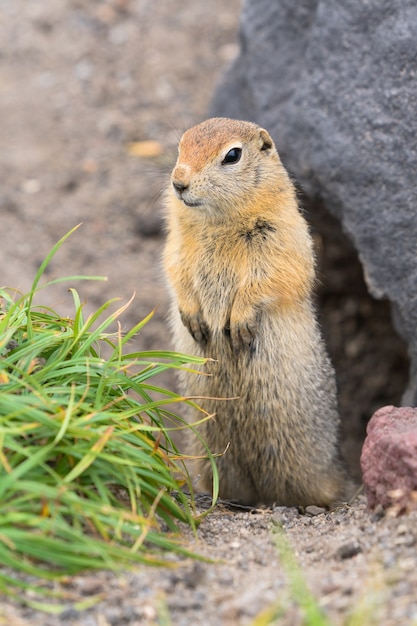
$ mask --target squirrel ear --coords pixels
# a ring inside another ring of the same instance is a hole
[[[274,146],[273,141],[269,134],[266,130],[261,128],[259,131],[260,145],[261,152],[262,151],[268,151]]]

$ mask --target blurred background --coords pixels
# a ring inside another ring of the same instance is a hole
[[[176,158],[176,147],[183,130],[205,118],[211,95],[223,69],[238,52],[237,35],[240,1],[140,0],[0,0],[0,213],[1,217],[0,284],[27,291],[43,258],[59,239],[77,223],[84,223],[64,245],[47,270],[47,279],[76,274],[105,275],[109,281],[71,283],[80,293],[88,311],[117,295],[126,300],[136,291],[136,299],[124,317],[125,325],[133,325],[157,306],[156,316],[143,335],[142,347],[166,346],[169,337],[165,325],[167,298],[160,273],[160,255],[163,246],[161,196]],[[72,314],[72,301],[66,285],[45,290],[39,298],[65,315]]]

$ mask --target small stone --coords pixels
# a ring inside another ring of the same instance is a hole
[[[7,195],[0,195],[0,213],[5,212],[12,213],[16,213],[20,210],[17,204],[13,198]]]
[[[379,504],[377,504],[375,508],[371,517],[372,522],[377,522],[381,520],[381,519],[385,517],[385,509]]]
[[[312,516],[315,516],[323,514],[327,512],[325,508],[313,505],[310,505],[305,508],[305,514]]]
[[[19,344],[18,343],[16,340],[12,339],[6,344],[6,348],[7,352],[9,352],[17,348]]]
[[[153,606],[149,604],[145,604],[142,609],[143,614],[146,619],[151,620],[155,620],[157,616],[157,614],[156,610]]]
[[[413,547],[415,545],[416,541],[413,536],[407,535],[400,535],[395,538],[393,543],[397,546]]]
[[[59,615],[59,620],[63,623],[67,623],[71,621],[69,620],[76,620],[79,618],[80,612],[74,608],[72,607],[68,607],[63,610]]]
[[[91,577],[80,577],[79,587],[80,591],[83,595],[95,595],[101,593],[103,590],[103,586],[102,582],[99,578]]]
[[[156,237],[162,234],[163,226],[163,221],[160,215],[156,213],[152,214],[138,215],[135,223],[134,230],[135,234],[146,237]]]
[[[22,190],[25,194],[30,195],[34,195],[38,193],[41,189],[41,184],[39,180],[35,179],[28,179],[22,183]]]
[[[91,62],[85,59],[83,59],[76,64],[74,70],[77,79],[83,82],[89,81],[92,77],[94,70],[94,68]]]
[[[273,526],[281,528],[284,528],[284,523],[285,521],[281,513],[273,513],[271,517],[271,522]]]
[[[194,589],[198,586],[203,583],[206,576],[206,570],[203,564],[199,562],[195,562],[189,571],[185,574],[184,579],[184,584],[190,589]]]
[[[351,541],[339,547],[337,551],[337,557],[343,560],[352,558],[363,551],[361,547],[356,541]]]
[[[408,557],[406,558],[400,559],[398,562],[398,568],[402,570],[407,572],[411,572],[415,571],[416,565],[416,561],[414,557]]]
[[[79,186],[79,181],[75,176],[73,177],[68,177],[62,184],[62,190],[66,193],[72,193],[76,191]]]

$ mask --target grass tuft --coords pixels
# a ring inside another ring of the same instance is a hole
[[[142,328],[151,315],[126,333],[110,330],[128,304],[109,314],[113,301],[109,301],[85,320],[78,292],[70,288],[74,305],[74,317],[65,319],[52,309],[33,304],[42,275],[50,260],[74,228],[52,250],[40,267],[30,292],[20,296],[8,288],[0,289],[0,564],[0,592],[17,593],[16,588],[42,590],[38,578],[54,580],[87,569],[128,567],[136,563],[167,564],[164,551],[189,554],[176,536],[182,523],[195,527],[197,520],[191,499],[180,489],[185,485],[193,492],[183,460],[171,439],[170,430],[187,427],[170,409],[174,403],[190,402],[174,393],[151,384],[150,378],[170,368],[193,367],[204,360],[166,351],[128,353],[127,344]]]

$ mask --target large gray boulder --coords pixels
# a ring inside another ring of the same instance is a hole
[[[241,53],[219,86],[212,107],[211,114],[252,120],[268,128],[274,137],[283,161],[301,184],[308,197],[321,203],[340,220],[356,246],[370,292],[377,298],[388,297],[392,304],[397,328],[408,344],[412,362],[409,388],[404,398],[406,403],[417,404],[417,3],[413,0],[296,0],[245,0],[243,6],[241,20]]]

